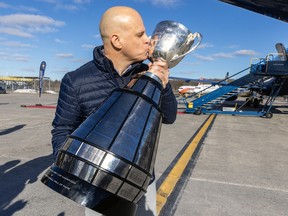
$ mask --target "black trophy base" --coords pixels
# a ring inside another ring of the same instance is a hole
[[[64,171],[58,167],[53,165],[49,169],[42,178],[41,181],[47,186],[53,190],[70,199],[86,207],[105,215],[110,216],[117,216],[121,215],[130,216],[134,216],[136,212],[137,208],[137,204],[128,201],[111,193],[86,182]]]

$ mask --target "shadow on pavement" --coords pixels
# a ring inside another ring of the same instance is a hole
[[[39,174],[49,167],[53,163],[53,158],[52,154],[34,159],[20,165],[21,160],[13,160],[6,163],[0,166],[0,215],[3,216],[9,216],[14,215],[15,212],[19,211],[24,208],[28,201],[20,200],[13,202],[13,201],[24,189],[26,185],[36,182],[38,179]]]
[[[0,132],[0,136],[5,135],[6,135],[13,132],[17,130],[19,130],[26,126],[26,124],[20,124],[22,125],[17,125],[13,127],[6,129],[5,129],[1,131]]]

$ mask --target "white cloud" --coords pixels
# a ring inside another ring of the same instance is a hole
[[[58,4],[56,3],[60,1],[56,0],[40,0],[40,1],[49,3],[54,4]]]
[[[29,7],[21,5],[14,6],[1,2],[0,3],[0,8],[10,9],[11,10],[22,11],[37,12],[38,10],[32,7]]]
[[[33,45],[24,43],[16,41],[2,41],[4,42],[0,42],[1,47],[2,46],[15,47],[36,47]]]
[[[0,33],[11,35],[27,38],[32,38],[33,36],[32,34],[25,32],[20,29],[9,27],[0,27]]]
[[[70,68],[66,67],[56,67],[52,68],[54,72],[59,73],[66,73],[71,70]]]
[[[97,39],[101,38],[101,35],[100,34],[96,34],[92,36]]]
[[[22,26],[39,27],[47,25],[58,27],[65,25],[65,23],[61,21],[53,20],[55,19],[45,16],[29,14],[12,14],[10,15],[0,16],[0,24],[8,26]]]
[[[232,49],[238,48],[240,46],[238,45],[234,44],[236,45],[231,45],[227,46],[227,48]]]
[[[88,61],[82,58],[77,58],[79,59],[75,59],[71,60],[71,62],[76,63],[82,63],[82,64]]]
[[[26,55],[18,54],[14,54],[13,57],[13,59],[11,60],[15,61],[19,61],[28,62],[30,59],[30,57]]]
[[[55,55],[57,56],[55,57],[60,58],[72,58],[75,56],[71,53],[59,53]]]
[[[79,4],[84,4],[89,3],[92,1],[90,0],[73,0],[74,3]]]
[[[71,11],[76,11],[80,9],[75,5],[67,4],[58,4],[56,8],[59,9],[61,9]]]
[[[53,5],[56,10],[62,10],[73,11],[77,11],[85,8],[82,6],[91,2],[91,0],[73,0],[72,3],[73,4],[67,4],[60,2],[62,1],[56,0],[42,0],[40,1],[45,2]]]
[[[65,22],[56,20],[50,17],[30,14],[12,14],[10,15],[0,16],[0,32],[3,33],[21,37],[25,37],[29,38],[34,37],[33,33],[45,33],[57,31],[59,27],[65,26]]]
[[[205,56],[197,54],[192,54],[192,56],[200,60],[207,61],[214,61],[215,59],[211,56]]]
[[[53,42],[60,43],[67,43],[67,41],[65,41],[61,40],[57,38],[53,40],[55,41]]]
[[[21,11],[27,11],[33,13],[38,12],[38,10],[32,7],[30,7],[19,5],[21,6],[18,6],[17,8],[13,8],[16,10]]]
[[[215,58],[233,58],[239,56],[253,56],[257,55],[257,52],[256,52],[252,50],[238,50],[232,53],[218,53],[211,55]]]
[[[256,52],[252,50],[237,50],[239,51],[235,51],[233,54],[233,55],[238,56],[253,56],[257,55],[257,52]]]
[[[1,2],[0,3],[0,8],[10,8],[11,6],[5,3]]]
[[[80,46],[83,48],[91,49],[95,48],[95,45],[89,44],[84,44]]]
[[[16,61],[26,62],[30,61],[30,56],[26,55],[24,55],[16,53],[12,54],[3,52],[0,52],[0,60],[11,61],[15,62]]]
[[[168,6],[173,6],[181,2],[183,0],[133,0],[136,2],[143,3],[148,1],[149,2],[153,5]]]
[[[209,43],[203,43],[202,45],[202,43],[198,46],[197,50],[198,49],[210,48],[214,47],[214,45]]]
[[[151,3],[154,5],[159,5],[170,6],[175,5],[175,4],[180,2],[182,0],[151,0]]]
[[[216,53],[209,55],[205,56],[197,54],[196,53],[192,54],[193,57],[204,61],[213,61],[217,59],[223,59],[239,57],[244,56],[254,56],[258,53],[252,50],[238,50],[236,51],[231,53],[227,53],[219,52],[221,53]]]
[[[199,62],[192,62],[184,61],[183,64],[186,65],[199,65],[201,63]]]
[[[234,54],[233,56],[233,53],[216,53],[212,55],[212,57],[217,58],[233,58]]]
[[[29,72],[33,72],[34,73],[35,72],[35,68],[33,67],[23,67],[25,68],[21,68],[21,71]]]
[[[7,60],[9,57],[8,53],[2,52],[0,52],[0,60]]]

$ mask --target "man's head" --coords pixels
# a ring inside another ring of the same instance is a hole
[[[129,7],[121,6],[116,6],[109,9],[104,13],[100,22],[99,28],[102,39],[104,45],[105,55],[113,61],[119,60],[124,61],[130,64],[134,62],[146,60],[149,46],[149,39],[145,31],[146,31],[141,17],[139,13],[135,10]]]

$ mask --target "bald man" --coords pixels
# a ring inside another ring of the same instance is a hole
[[[155,61],[147,65],[142,62],[147,59],[147,55],[149,51],[149,40],[140,14],[135,10],[129,7],[117,6],[109,9],[104,13],[99,24],[99,28],[103,43],[103,45],[94,48],[93,53],[93,59],[79,68],[64,75],[61,84],[55,117],[52,123],[52,138],[53,154],[56,160],[58,152],[63,145],[67,137],[96,109],[100,106],[103,101],[111,94],[114,89],[125,87],[136,74],[148,71],[153,73],[159,77],[162,82],[163,88],[162,94],[161,109],[163,116],[162,122],[166,124],[171,124],[176,120],[177,107],[177,103],[170,84],[168,81],[169,73],[167,63],[163,61]],[[148,188],[147,194],[140,202],[136,216],[145,215],[156,215],[156,187],[154,181]],[[86,215],[99,215],[99,214],[87,208]]]

